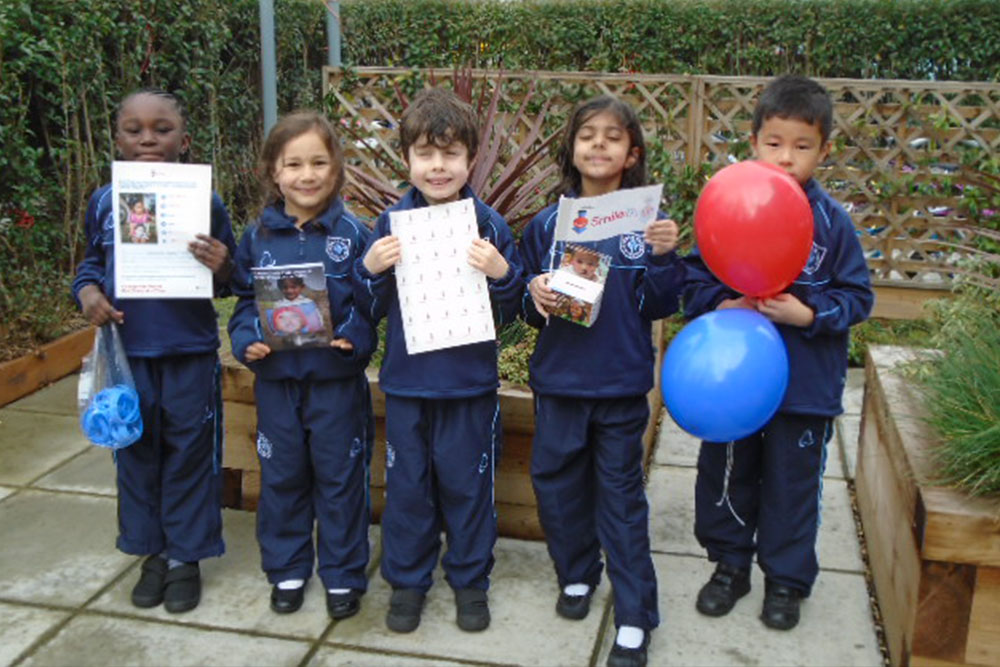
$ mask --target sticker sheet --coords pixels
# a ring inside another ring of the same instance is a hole
[[[473,199],[465,199],[445,204],[389,213],[392,233],[400,239],[401,258],[395,269],[396,284],[408,354],[415,354],[496,339],[486,275],[468,265],[468,250],[478,235]]]

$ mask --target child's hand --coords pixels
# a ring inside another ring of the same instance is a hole
[[[678,225],[672,220],[666,220],[658,220],[648,225],[645,231],[645,242],[652,246],[652,254],[657,256],[662,255],[672,250],[676,247],[678,238]]]
[[[509,265],[507,261],[494,245],[487,240],[479,238],[474,240],[468,252],[468,264],[495,280],[503,278],[509,270]]]
[[[536,309],[539,313],[546,316],[557,308],[558,302],[558,295],[548,286],[552,273],[540,274],[530,281],[528,289]]]
[[[397,264],[401,257],[401,248],[398,236],[388,235],[377,240],[370,247],[363,260],[363,265],[368,272],[374,275],[380,274]]]
[[[335,338],[329,343],[332,348],[340,349],[346,351],[352,351],[354,348],[353,344],[346,338]]]
[[[757,300],[746,296],[742,296],[735,299],[726,299],[719,303],[715,310],[722,310],[736,308],[741,308],[755,310],[757,309]]]
[[[809,327],[815,319],[815,313],[810,307],[803,303],[796,297],[788,293],[782,293],[772,297],[758,300],[756,310],[773,322],[801,327]]]
[[[83,315],[92,325],[101,326],[111,320],[123,325],[124,319],[124,312],[114,309],[98,285],[90,284],[80,289],[78,295],[82,308]]]
[[[247,362],[257,361],[263,359],[271,353],[271,350],[269,346],[262,342],[255,342],[246,347],[245,356]]]
[[[224,281],[228,279],[233,267],[229,255],[228,249],[224,243],[208,235],[202,234],[196,234],[196,240],[189,242],[188,249],[197,260],[211,270],[213,274],[220,274],[219,278]]]

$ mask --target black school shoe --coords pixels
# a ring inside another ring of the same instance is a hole
[[[456,623],[460,629],[470,632],[477,632],[485,630],[489,626],[491,619],[488,604],[488,596],[485,590],[469,588],[454,590],[456,609]]]
[[[356,590],[352,589],[345,593],[332,593],[327,590],[326,595],[326,604],[329,616],[335,620],[340,620],[353,616],[358,613],[360,606],[360,598],[361,594]]]
[[[165,578],[168,566],[166,559],[158,555],[153,555],[146,558],[142,564],[140,578],[132,590],[131,599],[133,605],[140,608],[149,608],[157,606],[163,601],[164,595]]]
[[[182,613],[193,609],[200,603],[201,587],[200,571],[198,563],[186,563],[168,570],[165,577],[164,600],[164,606],[167,611],[173,613]]]
[[[697,610],[704,615],[715,617],[726,615],[731,611],[737,601],[748,593],[751,589],[749,568],[740,568],[719,561],[709,581],[703,586],[699,592],[696,605]]]
[[[304,598],[305,585],[299,587],[294,589],[282,589],[275,585],[272,588],[270,599],[270,607],[273,612],[280,614],[286,614],[293,613],[299,610],[303,604]]]
[[[562,617],[571,620],[581,620],[587,617],[590,608],[591,598],[595,589],[592,586],[587,594],[581,595],[571,595],[561,592],[557,600],[556,607],[557,614]]]
[[[386,618],[386,624],[389,629],[395,632],[402,633],[412,632],[419,626],[422,610],[426,596],[424,592],[418,589],[401,589],[394,589],[391,596],[389,609]]]
[[[767,627],[779,630],[790,630],[798,624],[800,617],[800,602],[803,596],[798,590],[765,580],[765,597],[760,618]]]
[[[636,648],[627,648],[620,645],[616,642],[613,645],[607,660],[607,667],[644,667],[647,663],[647,651],[650,638],[650,631],[644,630],[643,640],[640,646]]]

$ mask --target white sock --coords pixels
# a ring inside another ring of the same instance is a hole
[[[304,579],[288,579],[278,583],[277,586],[280,590],[296,590],[304,586]]]
[[[632,649],[640,647],[644,638],[644,631],[640,628],[633,626],[621,626],[618,631],[616,641],[617,644],[625,648]]]
[[[563,591],[566,595],[573,596],[584,596],[588,594],[590,590],[590,586],[584,583],[573,583],[575,584],[570,584],[564,587]]]
[[[349,593],[351,589],[347,588],[331,588],[327,590],[331,594],[340,595],[344,595]]]

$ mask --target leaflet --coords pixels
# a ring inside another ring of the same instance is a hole
[[[209,235],[211,227],[212,165],[118,161],[112,164],[112,181],[116,296],[120,299],[135,298],[211,298],[213,294],[212,273],[189,252],[188,245],[199,233]]]

